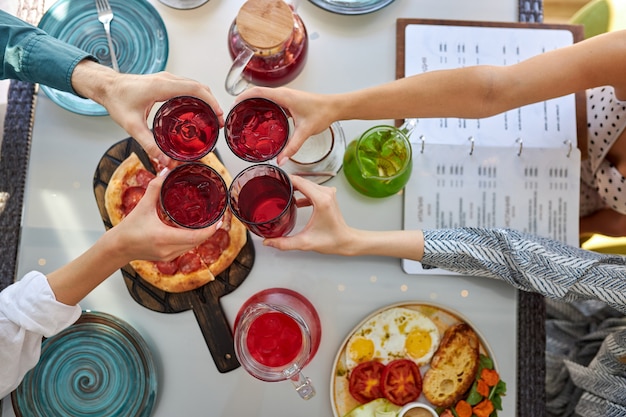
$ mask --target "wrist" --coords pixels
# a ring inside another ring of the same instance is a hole
[[[112,69],[89,59],[85,59],[77,64],[72,73],[71,79],[72,87],[76,93],[83,97],[88,98],[102,105],[104,103],[108,90],[113,84],[115,77],[119,74]]]
[[[101,255],[104,262],[114,270],[121,268],[133,260],[129,255],[130,251],[126,248],[124,236],[121,232],[120,234],[121,228],[114,227],[103,234],[94,246]]]

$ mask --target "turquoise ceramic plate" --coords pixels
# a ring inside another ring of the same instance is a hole
[[[324,9],[338,14],[351,15],[356,15],[370,13],[378,10],[393,2],[395,0],[309,0],[314,4]]]
[[[109,314],[85,311],[75,324],[56,335],[43,341],[40,361],[37,366],[27,373],[21,384],[12,394],[12,403],[17,417],[39,417],[62,416],[84,417],[89,416],[108,416],[113,417],[132,416],[147,417],[151,415],[157,393],[157,376],[152,356],[143,338],[127,323]]]
[[[140,74],[159,72],[165,69],[168,55],[168,39],[165,25],[155,8],[145,0],[109,0],[115,17],[111,23],[111,36],[121,72]],[[51,35],[94,55],[102,64],[111,66],[109,49],[103,26],[97,19],[97,13],[94,1],[57,0],[44,15],[38,26]],[[70,111],[86,115],[107,115],[106,109],[91,100],[83,98],[45,86],[40,86],[53,102]]]

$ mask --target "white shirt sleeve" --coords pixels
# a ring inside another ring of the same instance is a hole
[[[11,285],[0,293],[0,398],[4,397],[17,387],[27,372],[36,365],[40,357],[42,338],[52,336],[74,323],[79,317],[82,309],[77,305],[71,306],[58,302],[48,283],[47,278],[42,273],[34,271],[24,276],[21,280]]]

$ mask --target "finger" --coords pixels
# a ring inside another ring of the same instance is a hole
[[[217,229],[217,225],[222,222],[217,222],[207,227],[199,229],[190,229],[179,227],[171,227],[175,229],[172,233],[172,239],[175,239],[188,242],[188,245],[192,247],[196,247],[211,237],[215,233]]]
[[[311,200],[308,198],[300,198],[296,199],[296,206],[299,208],[311,206],[312,204]]]
[[[290,179],[295,189],[299,191],[307,198],[311,200],[315,200],[311,197],[318,191],[324,187],[304,178],[297,175],[289,175]]]
[[[304,142],[310,135],[301,130],[296,127],[293,134],[281,152],[277,156],[277,162],[279,166],[284,164],[291,157],[298,151]]]
[[[274,93],[275,89],[264,87],[259,87],[255,86],[246,90],[237,96],[235,98],[233,105],[238,103],[249,98],[258,97],[262,97],[270,99],[276,102]]]
[[[287,251],[297,249],[296,245],[294,244],[293,237],[280,237],[278,238],[268,238],[263,240],[263,245],[277,249],[283,251]]]

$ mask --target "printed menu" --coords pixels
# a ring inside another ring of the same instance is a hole
[[[569,95],[505,112],[485,119],[438,118],[420,119],[410,138],[413,145],[413,173],[405,189],[404,204],[404,229],[417,229],[469,227],[505,227],[555,239],[578,246],[580,152],[577,147],[577,97]],[[484,26],[461,23],[410,21],[399,19],[399,38],[403,36],[399,76],[407,76],[428,71],[475,65],[508,65],[550,50],[572,44],[575,40],[574,33],[568,29],[511,26]],[[419,262],[403,260],[403,267],[406,273],[451,273],[435,269],[424,270]]]

